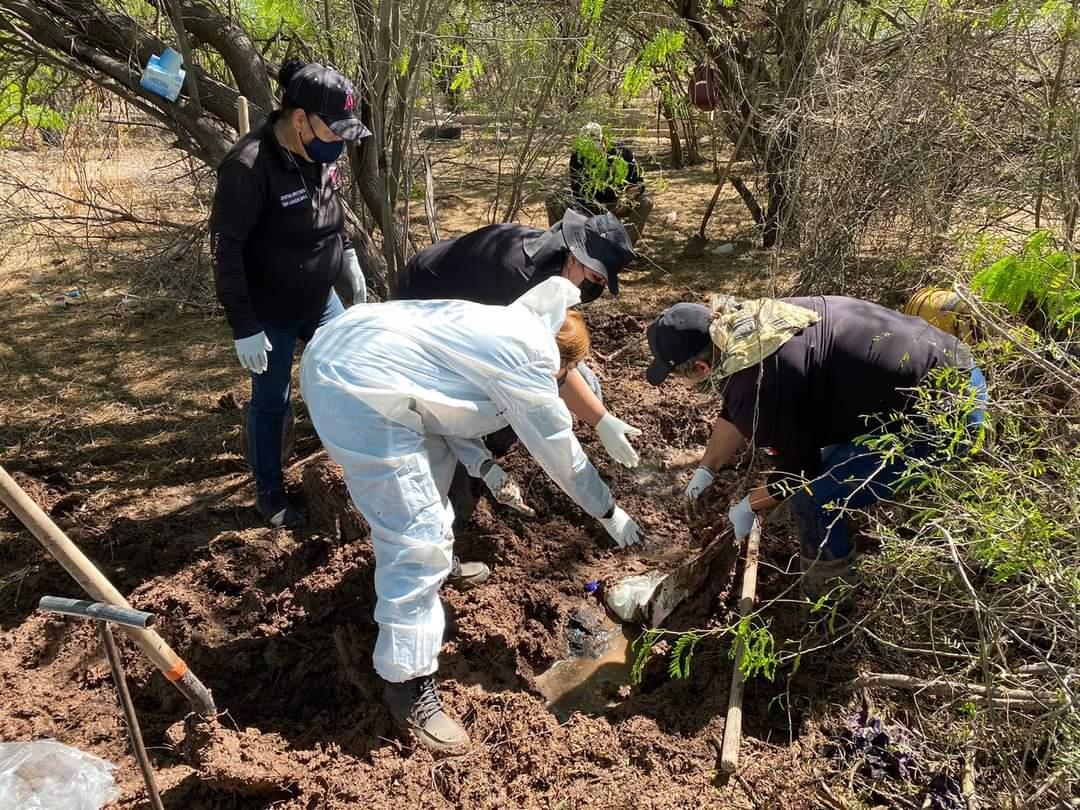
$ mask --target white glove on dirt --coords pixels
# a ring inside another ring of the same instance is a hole
[[[242,367],[256,374],[260,374],[266,371],[268,364],[267,352],[272,350],[272,346],[264,332],[261,331],[254,335],[234,341],[237,356]]]
[[[713,484],[715,477],[712,471],[705,467],[699,466],[694,471],[693,475],[684,492],[684,497],[691,502],[696,501],[699,496]]]
[[[511,508],[520,513],[530,517],[535,516],[535,511],[525,503],[518,484],[496,463],[491,463],[488,469],[481,477],[496,501]]]
[[[639,526],[626,512],[619,507],[615,507],[613,514],[610,518],[600,518],[601,523],[609,534],[621,548],[636,544],[642,540],[642,534]]]
[[[367,297],[366,280],[354,248],[349,248],[343,252],[342,272],[349,281],[353,292],[353,304],[366,303]]]
[[[637,467],[639,461],[639,456],[626,437],[641,435],[640,430],[620,420],[606,412],[596,426],[596,431],[605,449],[611,458],[617,462],[629,468]]]
[[[755,518],[755,514],[750,505],[750,496],[748,495],[735,506],[729,510],[729,519],[734,529],[736,539],[740,541],[746,538],[751,531]]]

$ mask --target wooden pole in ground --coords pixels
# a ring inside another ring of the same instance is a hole
[[[35,502],[31,499],[5,470],[0,466],[0,499],[47,550],[91,597],[98,601],[121,607],[132,607],[123,596]],[[198,713],[206,718],[217,714],[210,692],[188,668],[186,664],[154,630],[123,626],[123,630],[164,675],[172,683],[186,696]]]
[[[705,230],[731,169],[750,130],[750,121],[748,120],[744,125],[736,142],[735,146],[723,171],[719,176],[714,193],[707,207],[697,234],[699,239],[705,240]]]
[[[740,637],[737,643],[721,752],[721,769],[726,774],[733,774],[737,769],[742,732],[742,705],[745,680],[743,674],[742,667],[745,650],[744,639]],[[760,540],[760,520],[755,518],[749,537],[739,604],[740,620],[749,616],[752,611],[756,593],[756,585]]]
[[[97,621],[100,635],[116,688],[127,726],[134,755],[143,777],[152,810],[164,810],[154,773],[146,750],[141,730],[128,687],[120,656],[108,621]]]
[[[241,138],[250,131],[250,125],[248,101],[244,95],[239,95],[237,99],[238,119],[238,130]]]

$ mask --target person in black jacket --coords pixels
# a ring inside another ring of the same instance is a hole
[[[580,289],[583,304],[597,299],[606,287],[618,296],[618,274],[635,257],[626,229],[612,213],[586,217],[569,209],[562,221],[545,231],[515,223],[492,224],[454,239],[437,242],[416,253],[399,276],[394,299],[460,299],[482,304],[506,306],[518,299],[521,295],[553,276],[562,275]],[[641,431],[611,415],[603,405],[599,382],[584,361],[560,381],[560,394],[571,412],[595,428],[609,456],[629,468],[638,465],[638,455],[627,438]]]
[[[628,145],[607,140],[599,123],[591,122],[584,125],[574,143],[569,162],[570,189],[569,196],[564,193],[551,195],[546,201],[549,224],[557,222],[568,208],[586,214],[612,213],[625,223],[633,246],[640,239],[654,205],[652,199],[646,195],[644,176],[633,152]]]
[[[345,143],[371,135],[356,116],[358,99],[354,86],[341,73],[321,65],[292,60],[281,67],[282,108],[233,146],[221,163],[210,222],[211,247],[218,298],[224,307],[240,364],[251,373],[252,393],[247,419],[248,454],[257,487],[256,510],[273,527],[298,525],[300,517],[285,495],[282,471],[283,434],[290,397],[292,360],[297,340],[309,341],[319,327],[344,310],[332,286],[340,273],[346,273],[357,303],[366,300],[365,282],[358,258],[344,227],[344,215],[339,196],[341,181],[335,163]]]

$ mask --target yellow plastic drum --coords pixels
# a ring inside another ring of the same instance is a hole
[[[970,345],[975,339],[974,319],[967,304],[952,290],[937,288],[927,288],[917,293],[909,300],[904,309],[904,314],[918,316],[922,318],[932,325],[959,338]]]

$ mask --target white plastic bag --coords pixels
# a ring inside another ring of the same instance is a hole
[[[119,792],[115,786],[113,773],[116,766],[109,762],[51,739],[42,739],[26,742],[0,743],[0,810],[100,810],[106,804],[118,798]]]
[[[652,571],[645,574],[625,578],[612,588],[606,590],[606,604],[623,622],[633,622],[648,618],[650,602],[657,588],[667,575],[658,571]]]

